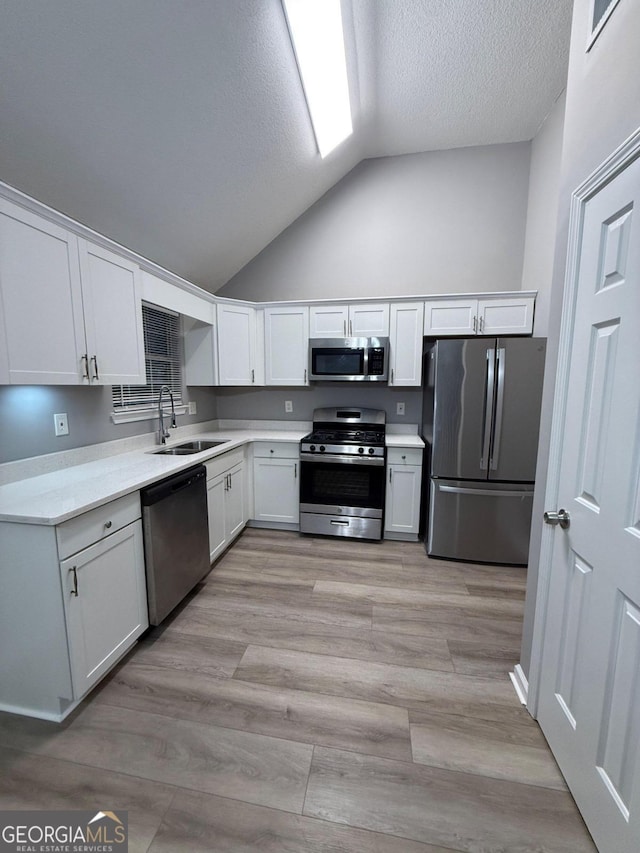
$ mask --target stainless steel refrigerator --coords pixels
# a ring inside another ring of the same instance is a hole
[[[546,340],[538,338],[475,338],[438,340],[425,351],[423,435],[429,446],[428,486],[423,503],[428,555],[478,562],[527,564],[538,439]]]

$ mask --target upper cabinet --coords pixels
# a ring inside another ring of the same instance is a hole
[[[309,338],[373,337],[387,337],[389,333],[389,303],[360,303],[349,305],[312,305],[310,309],[310,327]]]
[[[422,381],[422,354],[423,340],[424,302],[400,302],[391,305],[390,314],[390,355],[389,386],[420,386]]]
[[[262,323],[263,312],[257,312],[254,307],[243,304],[219,303],[217,307],[218,371],[219,385],[239,386],[264,385],[263,359],[256,356],[261,350],[260,320]]]
[[[267,307],[264,312],[265,334],[265,384],[283,386],[308,385],[307,365],[308,361],[309,317],[309,308],[305,306],[298,307]]]
[[[145,371],[139,270],[137,266],[77,236],[52,222],[0,198],[0,295],[3,310],[0,325],[0,381],[12,384],[92,384],[145,383]]]
[[[429,300],[425,302],[424,336],[437,337],[477,335],[493,336],[523,334],[532,335],[535,294],[524,294],[523,296],[467,297]]]

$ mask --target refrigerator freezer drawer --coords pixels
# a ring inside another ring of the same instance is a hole
[[[427,552],[430,556],[480,562],[527,565],[533,497],[533,485],[510,484],[432,479],[430,486],[430,510]]]

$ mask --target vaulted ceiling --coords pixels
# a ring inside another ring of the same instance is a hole
[[[206,288],[215,291],[363,158],[531,139],[565,87],[572,0],[342,0],[355,134],[323,161],[317,153],[280,0],[3,0],[0,16],[0,179]]]

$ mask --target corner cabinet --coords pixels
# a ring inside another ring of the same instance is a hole
[[[469,297],[430,300],[425,302],[424,335],[431,337],[464,336],[482,335],[487,336],[512,335],[532,335],[535,300],[535,294],[528,293],[521,296],[502,296],[475,298]]]
[[[390,306],[390,343],[389,386],[420,386],[422,382],[422,354],[423,344],[424,302],[399,302]]]
[[[299,529],[299,446],[297,442],[254,442],[253,449],[254,509],[252,518],[263,526],[291,529]]]
[[[4,199],[0,199],[0,300],[3,308],[0,323],[0,382],[11,384],[86,384],[142,383],[146,382],[142,322],[140,271],[136,265],[75,235],[56,224]]]
[[[0,659],[0,709],[56,721],[64,718],[135,642],[148,626],[146,590],[139,497],[137,491],[54,527],[0,522],[0,548],[12,571],[2,575],[3,594],[0,606],[0,640],[4,652]]]
[[[299,307],[267,307],[264,312],[265,334],[265,384],[279,386],[304,386],[308,384],[308,373],[309,308],[305,306]]]
[[[244,450],[238,449],[221,455],[204,463],[207,470],[207,500],[209,528],[210,559],[212,563],[224,551],[244,528],[247,517],[247,489]]]
[[[254,307],[242,304],[218,303],[217,307],[218,383],[224,386],[252,386],[264,384],[263,369],[263,361],[256,356],[261,350],[259,343],[259,328],[258,313]]]
[[[417,540],[419,528],[422,475],[422,448],[389,448],[387,455],[387,479],[385,505],[384,538],[395,539]]]

